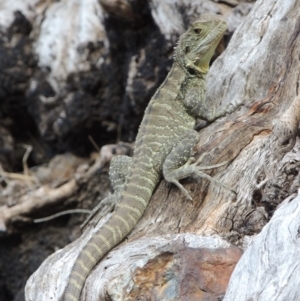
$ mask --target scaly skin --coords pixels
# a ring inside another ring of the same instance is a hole
[[[179,184],[178,180],[191,175],[203,176],[198,166],[190,157],[191,152],[199,139],[197,133],[193,130],[196,117],[207,118],[201,104],[205,96],[205,76],[208,71],[210,60],[216,48],[226,29],[226,23],[220,16],[205,14],[192,25],[185,34],[181,35],[175,54],[175,60],[172,68],[166,79],[151,100],[147,108],[137,136],[134,154],[132,160],[123,161],[122,157],[114,161],[116,166],[130,167],[124,181],[120,176],[115,187],[115,194],[119,199],[114,211],[106,223],[99,229],[82,249],[73,266],[65,293],[65,301],[78,301],[85,281],[89,273],[105,254],[125,238],[135,226],[143,214],[155,188],[163,175],[166,180],[178,186],[189,199],[189,193]],[[110,176],[115,176],[112,168]]]

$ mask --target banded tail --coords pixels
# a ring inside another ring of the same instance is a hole
[[[115,246],[123,240],[131,231],[137,223],[143,214],[151,197],[153,191],[159,179],[159,175],[147,168],[135,167],[131,172],[129,176],[130,180],[122,195],[121,200],[108,220],[91,238],[83,248],[79,254],[72,268],[68,284],[65,291],[64,301],[79,301],[80,299],[81,292],[87,277],[96,264]]]

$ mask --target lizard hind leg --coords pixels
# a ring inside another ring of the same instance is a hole
[[[198,166],[203,159],[208,153],[204,153],[197,161],[191,155],[193,149],[199,140],[199,136],[196,131],[192,130],[182,138],[180,142],[174,147],[167,157],[163,165],[163,173],[165,180],[176,185],[184,194],[188,199],[192,200],[192,199],[188,192],[179,182],[179,180],[192,176],[201,177],[206,179],[224,188],[229,190],[235,194],[235,191],[231,188],[227,186],[200,170],[206,170],[219,167],[224,165],[229,162],[225,162],[210,166]]]
[[[116,193],[120,193],[123,189],[127,174],[129,173],[129,169],[132,162],[132,158],[124,155],[118,155],[120,156],[113,157],[110,164],[109,173],[109,177],[115,194]]]
[[[132,162],[132,158],[124,155],[120,155],[112,158],[109,169],[109,176],[110,180],[114,193],[113,195],[110,195],[100,201],[98,205],[94,208],[91,213],[84,222],[81,226],[81,229],[84,229],[89,222],[95,217],[93,216],[98,215],[94,223],[96,223],[108,212],[112,211],[119,199],[120,194],[123,190],[126,179],[126,175],[128,174],[130,166]],[[98,213],[101,209],[102,213]],[[103,210],[104,207],[107,210]]]

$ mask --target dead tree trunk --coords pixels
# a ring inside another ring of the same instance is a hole
[[[207,173],[237,191],[235,198],[226,190],[204,180],[185,180],[184,184],[193,198],[192,202],[186,200],[178,189],[162,181],[156,190],[145,214],[127,240],[114,249],[97,266],[87,280],[81,300],[200,300],[205,295],[203,287],[193,284],[188,267],[195,249],[201,248],[202,260],[206,249],[224,248],[235,259],[239,257],[236,250],[229,247],[229,242],[247,248],[247,242],[254,240],[243,255],[233,275],[224,300],[283,300],[300,300],[299,285],[299,226],[300,220],[299,197],[294,198],[300,183],[300,147],[299,132],[300,110],[299,80],[300,72],[300,2],[296,0],[258,0],[243,24],[236,30],[226,50],[213,64],[208,77],[207,106],[214,110],[230,105],[234,108],[232,113],[208,125],[199,131],[201,138],[197,150],[198,156],[204,152],[209,152],[202,165],[212,165],[228,160],[228,166]],[[99,226],[101,222],[94,228],[90,227],[81,238],[47,259],[36,273],[29,279],[26,289],[26,300],[59,300],[64,290],[73,263],[82,246]],[[290,198],[277,209],[282,199]],[[209,300],[217,300],[218,289],[214,298]]]

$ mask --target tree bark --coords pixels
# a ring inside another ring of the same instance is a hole
[[[299,203],[300,199],[300,195],[296,197],[292,196],[281,203],[271,220],[256,237],[253,242],[248,248],[234,270],[225,296],[224,301],[239,300],[259,300],[293,300],[297,301],[300,300],[300,295],[298,290],[300,269],[299,266],[299,238],[300,208]]]
[[[221,236],[216,243],[204,244],[205,248],[226,247],[225,241],[247,248],[247,241],[253,240],[236,268],[224,300],[300,300],[298,277],[289,278],[299,275],[299,238],[298,231],[300,219],[299,196],[291,202],[286,201],[278,210],[278,205],[286,198],[293,195],[299,187],[300,147],[299,133],[300,111],[299,83],[300,67],[300,2],[296,0],[258,0],[246,19],[235,32],[226,50],[214,63],[209,73],[206,104],[214,112],[230,105],[233,112],[200,129],[200,138],[196,156],[209,151],[202,164],[208,166],[227,161],[229,165],[208,172],[211,176],[236,190],[236,195],[204,179],[190,179],[182,181],[194,200],[188,202],[177,188],[162,180],[155,192],[144,215],[128,238],[105,257],[88,278],[81,300],[132,300],[128,295],[136,271],[164,252],[174,253],[180,236],[181,244],[185,245],[187,233],[194,233],[189,239],[189,247],[203,236]],[[59,300],[64,290],[72,266],[81,247],[100,226],[105,219],[94,227],[90,226],[78,240],[49,257],[27,283],[26,300]],[[164,295],[160,300],[171,300]]]

